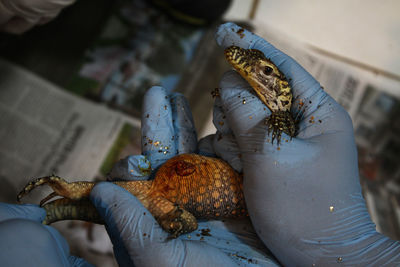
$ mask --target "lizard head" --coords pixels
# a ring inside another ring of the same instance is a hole
[[[268,59],[265,56],[260,50],[254,49],[246,49],[235,46],[227,47],[224,52],[227,60],[240,75],[250,84],[264,104],[266,104],[271,111],[275,111],[279,110],[283,111],[290,110],[292,96],[290,87],[285,77],[275,65]]]

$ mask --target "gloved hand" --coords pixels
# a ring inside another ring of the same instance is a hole
[[[0,30],[6,32],[16,34],[20,34],[30,29],[34,26],[44,24],[56,17],[63,8],[73,3],[76,0],[28,0],[30,1],[22,0],[0,0]]]
[[[214,152],[244,172],[244,194],[250,217],[258,235],[284,266],[336,266],[340,263],[346,266],[386,265],[400,265],[400,244],[376,232],[375,226],[370,218],[361,192],[358,169],[357,155],[351,119],[346,111],[326,93],[317,81],[295,61],[261,38],[245,30],[240,35],[236,33],[241,28],[231,22],[219,27],[216,37],[218,44],[225,48],[232,45],[260,50],[275,63],[288,79],[293,90],[294,98],[292,113],[296,114],[300,108],[304,112],[299,123],[299,133],[293,140],[283,133],[279,149],[268,140],[267,126],[263,123],[270,112],[255,95],[251,87],[234,71],[225,74],[221,81],[220,98],[215,104],[214,123],[218,130],[217,134],[208,138]]]
[[[61,236],[59,232],[52,227],[41,224],[46,214],[45,210],[35,205],[16,205],[0,203],[0,258],[1,266],[60,266],[84,266],[88,267],[93,266],[82,259],[70,255],[69,247],[65,239]]]
[[[120,266],[185,266],[231,266],[240,263],[242,267],[248,265],[277,266],[265,247],[255,234],[248,219],[227,221],[208,221],[199,223],[199,230],[172,240],[168,240],[168,233],[161,229],[157,222],[136,198],[123,189],[110,183],[101,183],[94,187],[91,193],[91,200],[105,221],[106,228],[113,244],[116,258]],[[178,154],[197,152],[197,139],[191,113],[188,104],[183,96],[177,93],[169,95],[163,88],[153,87],[145,94],[142,116],[142,146],[143,156],[131,156],[119,162],[111,172],[112,178],[121,178],[131,180],[148,179],[149,166],[155,169],[168,159]]]

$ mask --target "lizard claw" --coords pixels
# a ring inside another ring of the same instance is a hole
[[[272,139],[271,143],[273,144],[274,141],[276,138],[278,147],[280,143],[281,139],[282,132],[284,132],[290,136],[291,139],[295,134],[295,123],[290,113],[286,111],[275,111],[277,112],[272,112],[270,116],[266,119],[265,123],[268,127],[268,136],[272,130]]]
[[[47,184],[54,180],[61,180],[65,182],[62,178],[55,176],[45,176],[47,177],[43,177],[35,179],[27,184],[21,191],[17,196],[17,200],[20,204],[22,198],[28,194],[34,189],[42,185]],[[45,198],[47,200],[46,201],[50,199],[50,195]]]

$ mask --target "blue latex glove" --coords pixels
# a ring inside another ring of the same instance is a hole
[[[219,27],[216,37],[218,44],[224,48],[232,45],[260,50],[277,65],[289,80],[292,87],[295,100],[292,107],[292,113],[296,113],[303,101],[304,114],[299,124],[299,134],[287,143],[288,136],[283,134],[280,149],[270,143],[264,120],[271,113],[255,95],[251,87],[235,72],[226,73],[221,82],[220,98],[215,102],[214,123],[218,130],[218,134],[207,138],[208,147],[238,169],[244,169],[244,193],[250,217],[258,235],[284,266],[336,266],[340,263],[346,266],[387,265],[400,265],[400,244],[378,233],[368,213],[359,182],[357,155],[351,119],[346,111],[324,91],[318,82],[296,62],[261,38],[247,31],[237,34],[240,27],[230,22]]]
[[[93,266],[82,259],[70,255],[69,247],[66,241],[57,230],[52,227],[41,224],[46,215],[45,210],[35,205],[16,205],[0,203],[0,266],[47,266],[51,267],[56,266],[72,266],[81,267],[85,266],[89,267]]]
[[[102,183],[95,186],[91,193],[91,199],[106,223],[106,228],[113,244],[116,258],[120,266],[130,266],[134,264],[138,266],[233,266],[239,264],[243,266],[249,265],[278,266],[265,247],[255,234],[248,219],[229,221],[212,221],[199,223],[199,230],[192,233],[180,236],[178,239],[168,240],[168,233],[161,229],[157,222],[136,198],[123,189],[110,183]],[[142,146],[143,156],[131,156],[119,162],[113,169],[111,178],[121,178],[129,180],[139,180],[148,178],[149,166],[155,169],[168,159],[178,154],[195,152],[197,148],[197,139],[191,113],[187,102],[183,96],[177,93],[168,95],[166,91],[159,87],[153,87],[145,94],[142,116]],[[201,236],[201,229],[208,229],[210,236]]]

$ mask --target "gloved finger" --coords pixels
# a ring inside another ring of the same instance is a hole
[[[217,136],[214,140],[215,149],[217,154],[232,165],[237,171],[241,171],[242,167],[240,162],[242,154],[240,152],[248,152],[253,153],[258,151],[262,151],[263,144],[272,141],[268,136],[268,128],[265,123],[265,119],[272,113],[259,98],[255,96],[254,92],[250,85],[235,71],[229,71],[224,74],[220,83],[220,94],[219,101],[215,101],[214,110],[214,124],[218,131]],[[257,135],[252,134],[256,128],[260,128]],[[282,133],[282,139],[288,138],[286,134]],[[238,144],[243,144],[240,150]],[[224,118],[221,124],[221,119],[215,119],[216,118]]]
[[[147,91],[144,97],[142,115],[142,128],[141,126],[142,134],[142,153],[150,160],[152,169],[155,169],[167,160],[176,155],[177,148],[175,144],[175,131],[173,123],[172,110],[169,97],[166,90],[162,87],[154,86]]]
[[[200,234],[182,235],[179,237],[181,240],[196,241],[200,239],[202,243],[205,243],[222,251],[226,254],[235,262],[240,266],[244,266],[253,267],[257,266],[274,267],[281,266],[276,261],[271,253],[265,246],[256,234],[249,218],[244,218],[240,219],[212,220],[203,221],[199,221],[199,228],[198,232],[204,233],[204,229],[209,230],[208,234]]]
[[[216,97],[214,102],[213,109],[213,123],[219,133],[224,135],[225,134],[232,134],[232,130],[229,124],[223,108],[223,104],[221,100],[220,95]],[[244,98],[243,101],[245,101]]]
[[[93,265],[88,263],[88,262],[81,258],[69,255],[70,253],[69,246],[67,242],[63,236],[54,228],[50,226],[46,225],[42,226],[48,230],[53,239],[54,244],[52,245],[57,247],[63,252],[70,264],[70,265],[67,266],[78,267],[93,267]]]
[[[268,128],[265,124],[265,119],[270,113],[269,109],[251,92],[245,80],[240,77],[236,72],[231,71],[224,74],[220,84],[220,97],[222,104],[222,110],[227,119],[227,123],[232,130],[238,146],[241,153],[262,153],[266,152],[275,154],[277,151],[286,146],[290,146],[294,147],[303,145],[300,140],[292,139],[286,134],[282,133],[281,143],[279,147],[271,145],[271,138],[268,134]],[[228,152],[237,152],[234,150]],[[291,151],[292,149],[286,151]]]
[[[147,180],[152,170],[150,161],[146,157],[142,155],[132,155],[120,160],[115,164],[110,172],[107,176],[107,180],[111,181],[118,180]]]
[[[225,90],[224,88],[220,88],[219,96],[215,98],[213,110],[213,123],[217,130],[216,134],[213,136],[211,145],[213,148],[216,155],[221,158],[228,162],[236,171],[241,172],[242,168],[240,160],[241,155],[240,154],[238,145],[234,136],[228,119],[225,113],[223,105],[224,104],[220,96],[221,90]],[[248,96],[249,90],[252,94],[251,89],[246,91],[246,88],[243,92],[243,95],[237,95],[238,100],[242,102],[243,105],[247,103],[247,99],[255,99],[255,95]],[[244,82],[236,73],[232,72],[231,71],[232,75],[237,75],[240,81],[239,83]],[[245,85],[244,83],[240,85]],[[246,85],[248,87],[249,87],[247,83]]]
[[[44,219],[46,215],[46,214],[45,210],[37,205],[27,204],[16,205],[14,204],[0,203],[0,222],[3,221],[11,219],[24,219],[36,221],[41,223]]]
[[[217,132],[215,136],[214,135],[213,144],[214,150],[216,155],[224,160],[229,163],[230,166],[238,172],[240,173],[242,172],[241,155],[237,141],[234,135],[232,134],[226,134],[224,135],[218,132]]]
[[[266,117],[270,114],[270,110],[254,95],[251,88],[248,84],[240,75],[233,71],[229,71],[223,75],[220,84],[220,97],[222,105],[222,110],[223,116],[226,116],[227,120],[222,127],[230,127],[237,137],[248,132],[257,125],[264,121]],[[214,127],[221,128],[221,126],[218,122]]]
[[[178,93],[174,93],[170,95],[171,106],[172,108],[172,114],[175,136],[175,146],[177,149],[176,154],[190,153],[194,153],[197,148],[197,136],[195,127],[190,107],[186,99],[182,94]]]
[[[0,222],[0,234],[1,238],[0,247],[0,261],[3,266],[70,266],[68,258],[69,256],[69,247],[65,239],[60,236],[55,238],[52,232],[49,231],[49,227],[45,227],[40,223],[31,220],[19,219],[13,219]]]
[[[118,263],[122,266],[133,266],[132,258],[141,258],[143,253],[149,253],[143,249],[149,248],[156,249],[153,245],[159,242],[163,243],[167,239],[168,234],[162,230],[148,210],[144,208],[140,201],[124,189],[111,183],[100,183],[91,190],[90,198],[92,202],[105,222],[106,228],[109,235],[114,246],[114,250]]]
[[[209,135],[205,137],[200,140],[198,145],[199,149],[198,154],[207,156],[212,157],[218,157],[224,160],[239,173],[242,172],[242,166],[240,160],[241,156],[238,145],[235,138],[232,134],[228,134],[224,135],[217,131],[216,134]]]
[[[352,121],[349,115],[345,109],[340,105],[331,97],[329,95],[325,95],[325,97],[320,101],[318,106],[314,110],[313,112],[309,112],[305,111],[298,123],[298,133],[296,137],[301,139],[316,137],[323,135],[329,138],[330,134],[335,133],[344,132],[348,133],[350,131],[353,136],[353,130]]]

